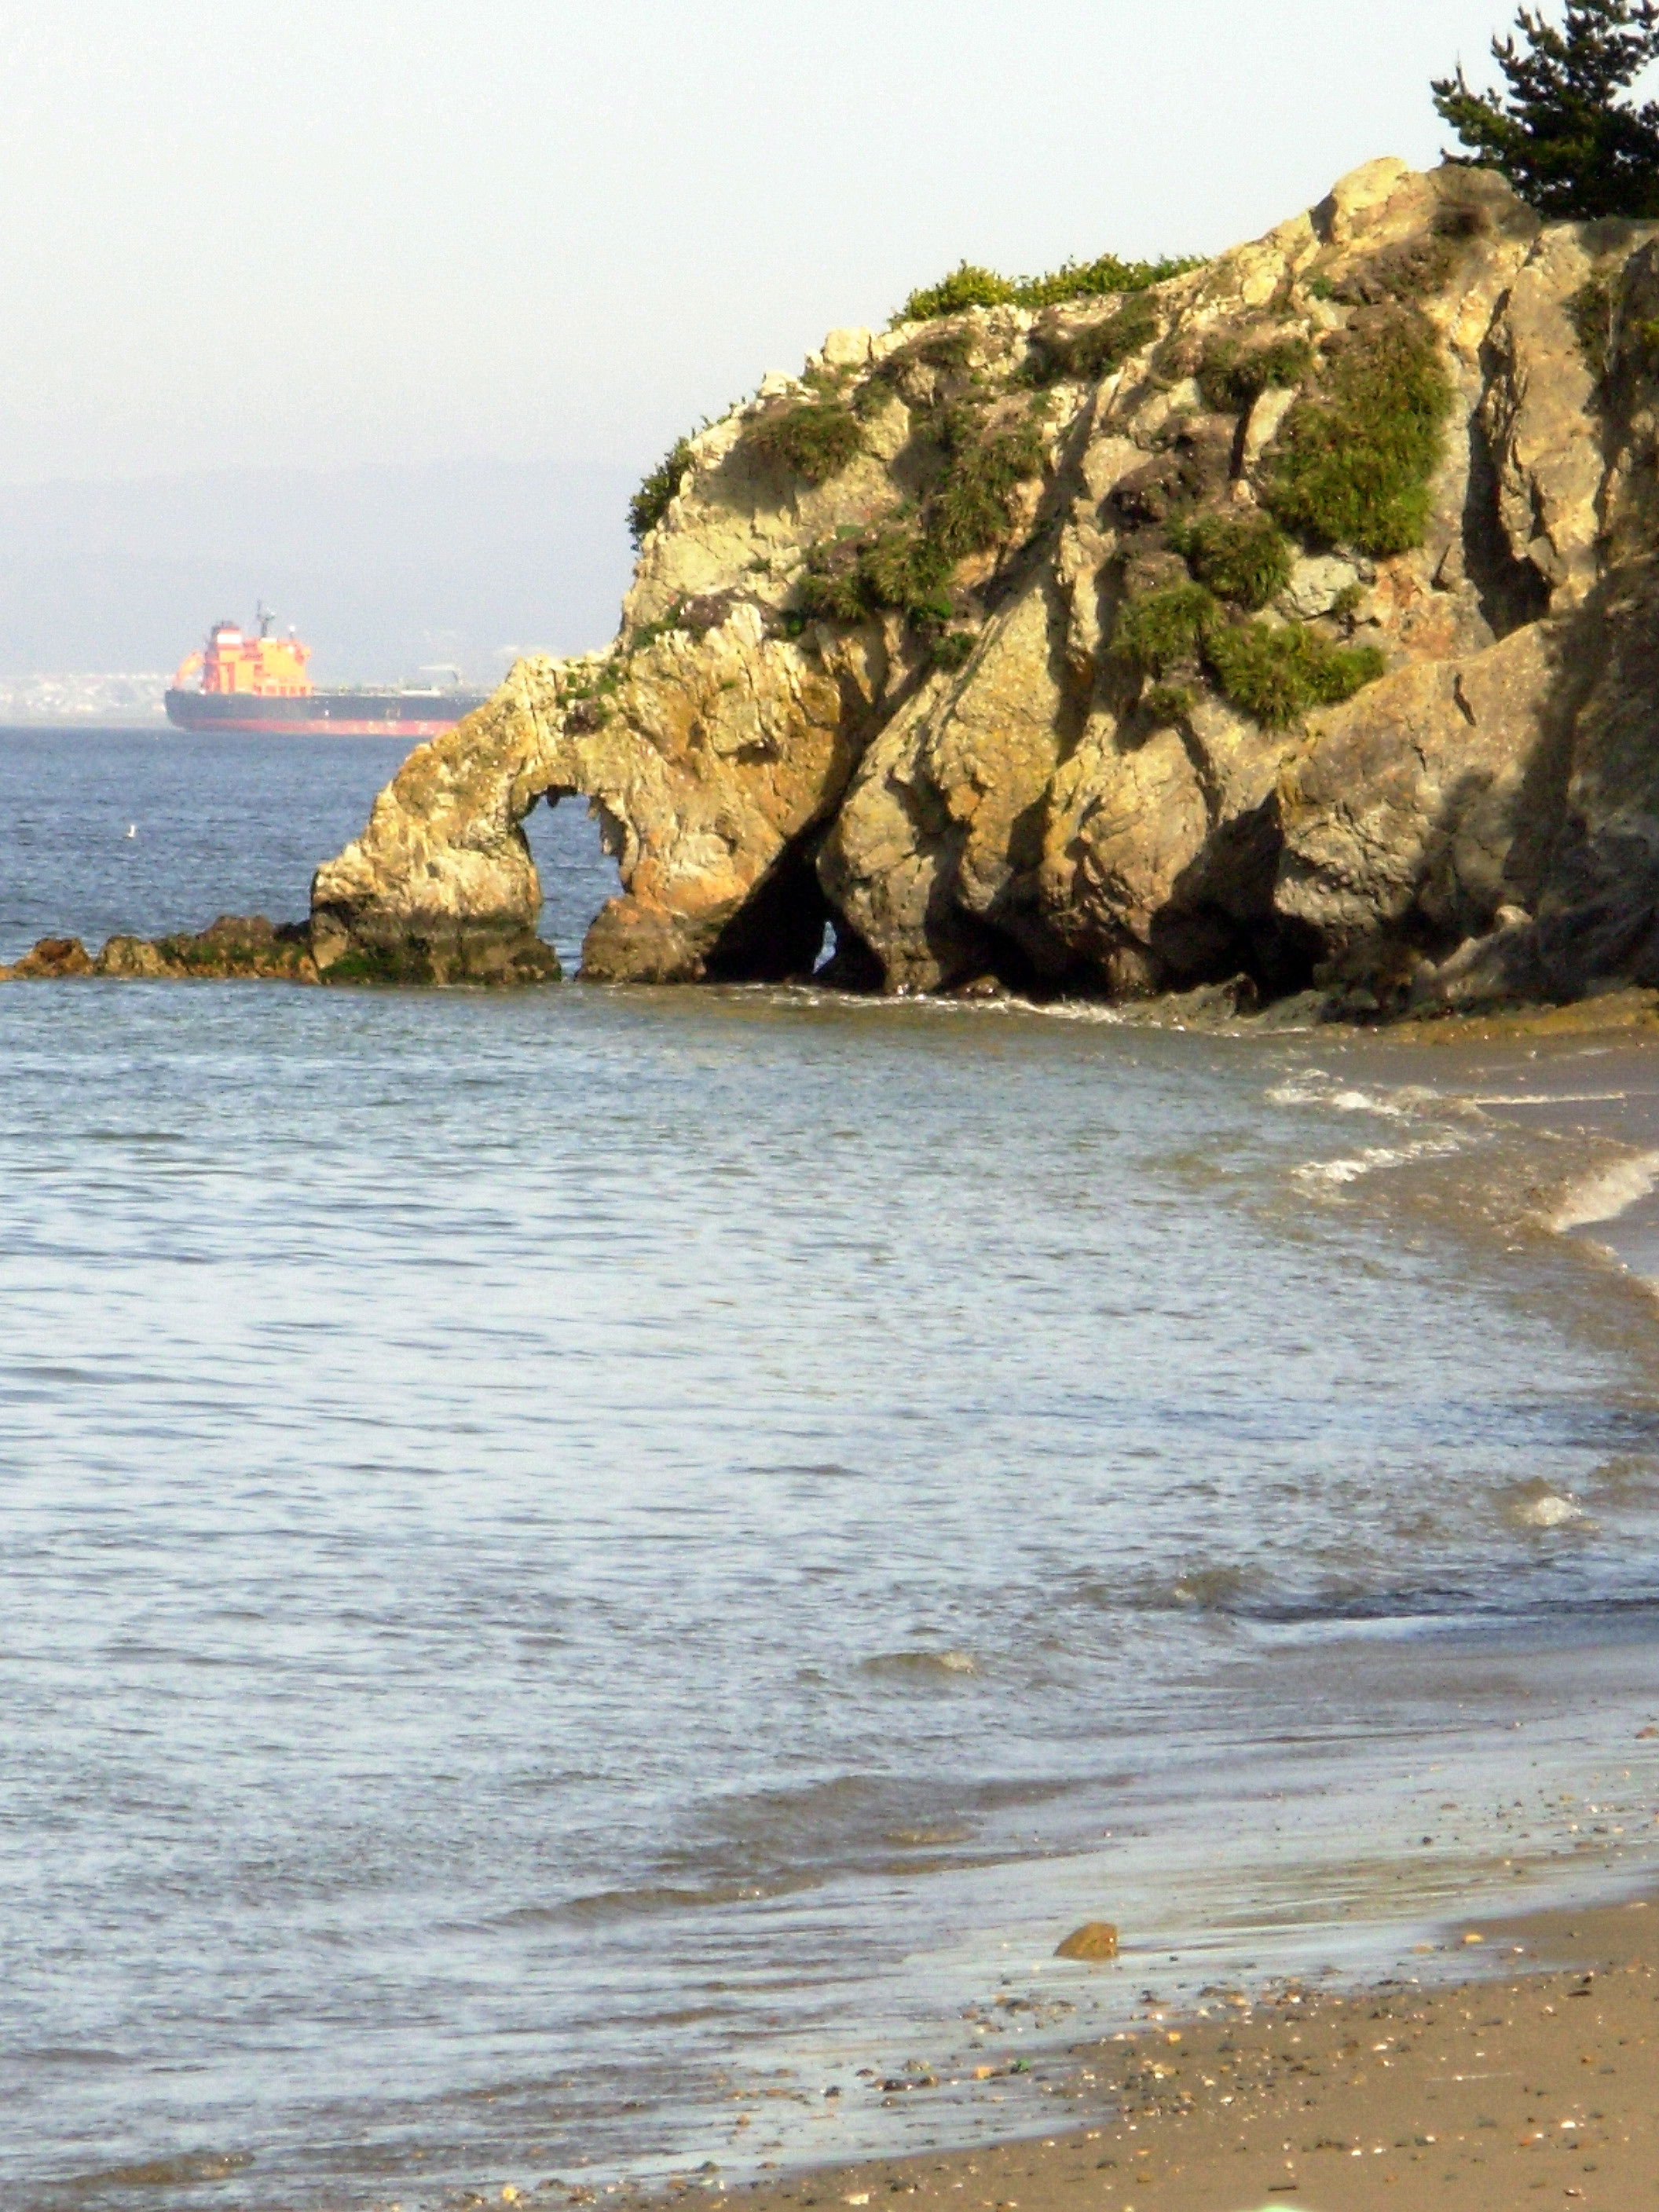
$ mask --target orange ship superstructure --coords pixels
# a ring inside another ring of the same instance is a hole
[[[264,735],[374,735],[423,738],[441,734],[482,703],[487,695],[459,689],[459,671],[453,688],[316,689],[308,674],[310,651],[291,629],[285,636],[271,636],[272,615],[261,605],[255,636],[229,619],[214,624],[204,648],[186,656],[166,694],[166,711],[175,726],[194,732]]]
[[[290,629],[286,637],[274,638],[270,635],[272,617],[261,606],[258,635],[250,638],[237,623],[228,620],[215,623],[204,650],[189,654],[174,676],[173,688],[180,691],[192,687],[205,695],[245,694],[264,697],[289,698],[310,696],[313,688],[307,672],[311,652]]]

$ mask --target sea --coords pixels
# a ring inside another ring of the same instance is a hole
[[[0,985],[0,2193],[8,2212],[434,2209],[514,2190],[556,2203],[667,2179],[716,2196],[761,2172],[1056,2128],[1090,2112],[1099,2041],[1264,1984],[1436,1976],[1516,1960],[1522,1908],[1642,1891],[1659,1841],[1659,1045],[1609,1033],[1437,1046],[1313,1028],[1223,1035],[1139,1024],[1097,1006],[861,1000],[818,987],[441,992],[85,980]],[[45,935],[198,928],[223,910],[301,916],[311,870],[359,830],[399,750],[377,741],[0,732],[0,958]],[[528,823],[566,967],[616,878],[579,803]],[[1087,1920],[1119,1928],[1115,1964],[1054,1955]]]

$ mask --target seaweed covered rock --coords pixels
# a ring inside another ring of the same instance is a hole
[[[121,934],[110,938],[94,957],[78,939],[43,939],[12,966],[0,969],[0,980],[55,980],[94,976],[123,979],[197,980],[259,979],[316,983],[319,975],[310,951],[311,931],[307,924],[275,925],[264,916],[222,915],[201,933],[173,934],[153,941]]]
[[[409,758],[357,841],[316,876],[310,947],[320,974],[412,959],[443,980],[533,970],[540,887],[520,824],[536,801],[583,797],[598,811],[623,886],[588,933],[583,973],[614,981],[782,978],[811,972],[831,930],[839,981],[893,991],[1015,987],[1134,998],[1247,980],[1266,999],[1328,983],[1393,1005],[1581,990],[1604,975],[1659,972],[1659,710],[1650,561],[1659,513],[1659,230],[1626,222],[1544,225],[1492,173],[1381,161],[1354,173],[1308,213],[1208,264],[1014,288],[964,270],[886,332],[833,332],[818,355],[674,450],[635,502],[641,555],[615,645],[583,660],[522,662],[486,708]]]

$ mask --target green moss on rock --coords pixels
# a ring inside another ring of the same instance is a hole
[[[1297,333],[1283,333],[1261,343],[1248,343],[1225,337],[1212,337],[1204,348],[1195,375],[1205,405],[1218,413],[1243,413],[1269,386],[1292,388],[1301,384],[1313,370],[1315,356],[1310,341]]]
[[[1333,353],[1319,390],[1299,398],[1286,418],[1262,471],[1263,501],[1284,526],[1317,544],[1349,547],[1375,556],[1395,555],[1421,544],[1429,517],[1431,481],[1443,453],[1443,424],[1454,396],[1433,330],[1418,310],[1410,307],[1377,311],[1357,321]]]
[[[1111,647],[1114,656],[1144,673],[1161,677],[1170,665],[1195,657],[1210,629],[1223,619],[1217,599],[1200,583],[1179,584],[1127,599],[1119,611]]]
[[[1340,703],[1382,675],[1387,667],[1382,654],[1374,647],[1335,647],[1304,624],[1274,626],[1260,620],[1216,626],[1206,634],[1203,648],[1206,664],[1228,702],[1268,729],[1289,727],[1316,706]]]
[[[826,483],[845,468],[863,448],[863,431],[852,409],[836,398],[817,398],[781,407],[762,416],[750,428],[747,439],[755,451],[816,486]]]
[[[427,987],[437,981],[431,961],[422,948],[410,944],[391,946],[354,941],[349,949],[324,971],[323,981],[331,985],[383,987]]]
[[[1237,514],[1212,510],[1172,521],[1168,532],[1171,546],[1186,557],[1197,580],[1219,598],[1253,611],[1264,607],[1289,583],[1293,562],[1293,550],[1271,516],[1258,510]]]

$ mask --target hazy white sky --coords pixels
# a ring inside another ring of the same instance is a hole
[[[1443,143],[1426,82],[1462,57],[1485,76],[1486,40],[1512,13],[1512,0],[63,0],[1,4],[0,482],[191,470],[532,456],[642,468],[685,425],[799,358],[830,325],[881,321],[900,298],[965,256],[1020,272],[1098,253],[1213,249],[1257,232],[1318,196],[1340,173],[1385,151],[1427,165]]]

